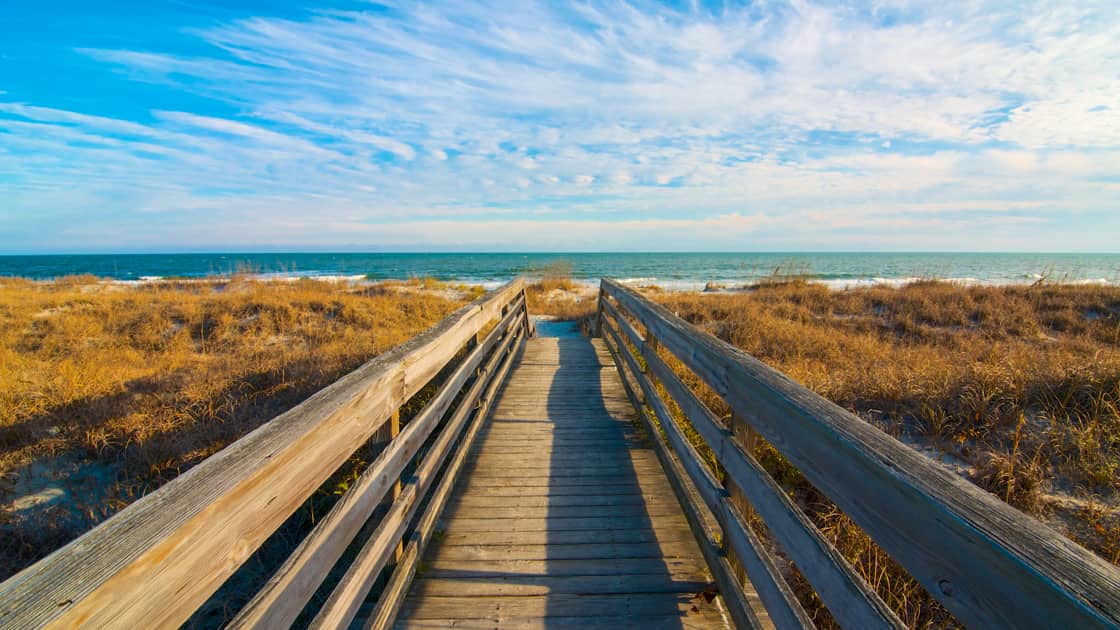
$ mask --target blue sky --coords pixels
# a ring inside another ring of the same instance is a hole
[[[250,250],[916,250],[1120,251],[1120,2],[839,2],[337,3],[189,0],[94,2],[7,0],[0,8],[0,253]]]

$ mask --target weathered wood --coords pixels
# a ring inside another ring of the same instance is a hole
[[[672,543],[693,541],[693,536],[687,524],[681,524],[676,527],[666,527],[656,530],[650,528],[619,530],[611,528],[600,530],[577,530],[562,532],[537,531],[533,532],[516,532],[511,530],[479,532],[442,531],[439,543],[441,551],[453,546],[490,545],[508,547],[519,545],[555,545],[618,544],[633,544],[655,542],[663,545]]]
[[[617,518],[609,516],[591,517],[525,518],[482,518],[464,517],[456,518],[454,524],[457,531],[464,532],[471,531],[486,532],[504,529],[523,532],[540,531],[557,532],[579,530],[599,530],[610,528],[619,530],[628,529],[651,529],[649,517],[644,515],[639,517],[627,517]]]
[[[177,624],[185,620],[356,448],[373,434],[397,407],[424,386],[481,326],[494,319],[503,305],[522,293],[524,283],[519,279],[459,310],[427,332],[380,356],[133,504],[88,533],[0,585],[0,626],[36,628],[45,624],[148,627]]]
[[[477,544],[441,545],[439,557],[450,560],[562,560],[632,558],[691,558],[696,552],[695,545],[686,538],[677,543],[656,542],[634,543],[603,543],[595,541],[579,544],[540,543],[536,544],[519,543],[513,544]]]
[[[497,617],[577,617],[594,618],[627,616],[634,619],[650,616],[677,615],[683,619],[703,620],[710,627],[717,627],[722,624],[718,609],[692,592],[675,595],[670,594],[574,595],[563,594],[535,597],[454,597],[424,598],[422,607],[413,608],[410,600],[402,610],[402,616],[410,619],[471,619]]]
[[[407,485],[399,500],[395,502],[368,540],[363,546],[341,580],[317,614],[310,625],[312,629],[339,628],[347,627],[357,612],[373,584],[388,561],[397,543],[402,537],[423,491],[414,481]]]
[[[553,630],[561,628],[599,628],[649,630],[707,630],[711,628],[711,623],[703,617],[685,617],[681,613],[657,616],[606,615],[597,617],[562,617],[556,616],[542,617],[538,616],[518,617],[507,616],[500,613],[492,616],[474,619],[412,619],[400,622],[396,627],[405,630],[414,629],[418,630],[456,628],[467,630],[505,630],[515,628],[519,630]]]
[[[557,445],[555,436],[548,452],[550,456],[558,461],[564,460],[579,461],[584,455],[598,462],[602,463],[612,456],[612,452],[626,447],[626,440],[605,438],[596,442],[572,445]],[[518,457],[525,461],[525,450],[531,442],[522,441],[514,443],[505,443],[493,442],[487,445],[488,455],[484,458],[473,458],[472,462],[495,463],[516,463]]]
[[[694,577],[704,575],[701,563],[696,562],[696,556],[667,558],[606,558],[590,559],[498,560],[466,560],[450,559],[437,554],[431,558],[423,575],[427,579],[444,578],[496,577],[504,575],[517,577],[530,576],[565,576],[616,575],[620,576],[637,575],[657,576],[671,582],[675,575],[683,573]]]
[[[729,505],[743,518],[743,522],[749,524],[755,513],[743,490],[733,477],[724,475],[723,485],[727,493]],[[757,434],[743,421],[732,417],[731,422],[732,440],[740,445],[749,452],[753,452]],[[746,578],[746,566],[732,549],[730,553],[732,566],[736,567],[737,575],[742,579]]]
[[[610,464],[618,465],[617,455],[606,448],[570,449],[561,450],[548,446],[543,452],[501,453],[489,452],[469,459],[472,464],[501,468],[506,467],[542,467],[546,466],[541,460],[541,455],[548,455],[548,459],[560,468],[566,464],[604,466]],[[656,457],[651,454],[635,454],[630,461],[635,465],[648,464],[657,465]],[[617,449],[618,445],[611,445]],[[624,461],[621,465],[627,465]]]
[[[777,628],[788,629],[812,628],[812,622],[761,543],[732,507],[722,489],[706,467],[699,455],[683,435],[658,393],[644,374],[639,372],[638,363],[616,328],[618,320],[604,318],[602,331],[614,342],[615,350],[625,361],[645,395],[646,403],[652,407],[661,430],[669,441],[676,455],[676,462],[685,472],[699,496],[719,522],[723,536],[744,566],[765,607],[770,619]],[[725,571],[726,590],[742,591],[742,578],[733,571]],[[651,427],[651,433],[657,435],[657,427]],[[721,569],[726,559],[721,557]],[[648,418],[651,424],[657,420]]]
[[[598,487],[615,479],[620,475],[630,473],[645,473],[652,474],[658,472],[658,469],[648,468],[644,469],[624,468],[620,467],[606,471],[590,471],[586,474],[579,475],[535,476],[518,475],[507,471],[471,471],[471,478],[474,483],[484,482],[488,484],[545,483],[551,488],[565,488],[571,486],[583,486]]]
[[[679,506],[675,502],[659,501],[633,505],[614,505],[600,506],[590,505],[529,507],[523,506],[501,507],[485,507],[473,508],[460,505],[448,513],[449,517],[464,518],[480,518],[497,519],[506,518],[529,519],[539,518],[545,519],[584,517],[625,518],[633,517],[637,518],[661,515],[671,515],[679,513]]]
[[[728,608],[729,613],[737,628],[761,628],[770,626],[768,619],[761,619],[752,607],[743,586],[736,581],[726,557],[722,554],[716,541],[716,528],[710,514],[702,509],[697,490],[688,480],[688,476],[678,460],[660,439],[656,422],[646,410],[643,391],[637,384],[635,373],[622,358],[621,352],[626,352],[625,347],[618,347],[617,337],[610,336],[610,328],[604,317],[600,322],[600,333],[610,351],[627,393],[638,411],[676,497],[681,505],[690,529],[698,543]]]
[[[561,435],[552,435],[550,447],[551,452],[560,455],[577,454],[585,452],[609,454],[628,440],[619,431],[609,433],[601,433],[599,438],[566,438]],[[492,454],[517,454],[524,453],[526,447],[535,444],[537,440],[529,436],[519,436],[509,439],[502,439],[494,438],[487,441],[487,450]]]
[[[465,460],[488,414],[496,392],[505,381],[516,354],[510,351],[502,361],[501,366],[487,385],[480,398],[475,396],[475,390],[482,381],[478,381],[467,396],[467,400],[476,400],[477,404],[472,412],[470,424],[458,444],[456,453],[446,468],[438,486],[433,492],[426,509],[416,525],[404,554],[391,575],[372,613],[368,617],[362,628],[380,630],[391,625],[397,614],[418,567],[420,558],[433,535],[436,522],[450,496]],[[523,348],[526,339],[522,338],[519,348]]]
[[[641,493],[646,492],[639,483],[632,481],[619,482],[616,478],[607,480],[601,484],[565,483],[553,483],[548,479],[539,478],[527,479],[515,486],[503,485],[494,486],[487,480],[471,478],[465,481],[461,490],[465,495],[474,496],[512,497],[521,496],[571,496],[604,495]]]
[[[703,592],[709,583],[705,575],[701,574],[695,576],[675,575],[671,580],[660,575],[626,574],[612,573],[608,575],[575,575],[567,576],[545,575],[510,575],[455,578],[421,578],[414,583],[413,590],[417,597],[472,597],[525,596],[563,594],[586,595],[666,593],[678,593],[682,591]]]
[[[605,348],[581,338],[565,339],[534,338],[526,346],[497,405],[478,438],[458,490],[445,510],[441,530],[401,611],[400,626],[422,619],[454,619],[454,625],[491,617],[488,602],[501,600],[501,619],[514,617],[532,625],[532,615],[547,615],[549,619],[571,619],[564,597],[598,586],[610,590],[613,614],[593,600],[577,616],[589,622],[617,619],[634,597],[656,596],[665,608],[659,619],[682,612],[675,602],[688,589],[688,599],[711,585],[680,508],[664,501],[668,488],[664,474],[648,456],[648,445],[638,438],[631,423],[635,411],[621,391]],[[719,598],[709,604],[703,597],[698,619],[715,612],[704,624],[718,623]],[[621,542],[609,552],[602,543]],[[474,605],[461,610],[450,602]],[[576,446],[552,448],[554,442]]]
[[[513,310],[504,318],[454,371],[441,388],[401,433],[399,429],[399,414],[394,410],[398,434],[351,486],[330,511],[301,542],[277,572],[232,622],[231,626],[237,628],[271,628],[291,625],[378,504],[388,497],[392,505],[400,496],[400,476],[405,466],[415,455],[431,434],[466,382],[482,365],[484,359],[517,321],[520,311]],[[399,549],[392,554],[399,559]]]
[[[600,479],[607,479],[634,472],[656,472],[660,469],[654,464],[643,462],[638,462],[630,465],[624,464],[588,464],[584,466],[573,467],[563,469],[564,474],[549,475],[548,467],[535,466],[521,469],[514,465],[505,465],[482,469],[473,468],[478,472],[478,478],[505,478],[528,479],[535,477],[543,477],[560,481],[582,479],[593,483]]]
[[[569,463],[575,466],[594,466],[599,467],[628,465],[628,462],[620,462],[606,449],[594,449],[560,450],[547,446],[543,452],[529,453],[495,453],[491,452],[470,458],[472,464],[497,468],[516,467],[545,468],[547,463],[541,461],[541,456],[547,455],[550,462],[555,462],[555,467],[559,468]],[[657,465],[656,457],[651,454],[640,454],[633,457],[629,463],[635,466],[646,464]],[[614,444],[615,449],[620,445]]]
[[[381,630],[390,626],[399,612],[400,607],[408,590],[412,586],[422,550],[417,540],[413,540],[406,547],[401,559],[390,578],[372,611],[366,617],[365,622],[360,626],[365,630]],[[361,607],[355,615],[360,618],[363,614]]]
[[[833,501],[961,621],[975,627],[1040,627],[1055,624],[1071,627],[1100,628],[1120,626],[1120,571],[1071,541],[941,467],[852,414],[817,395],[745,353],[684,322],[664,308],[614,282],[605,279],[601,290],[617,301],[671,352],[727,401],[729,405]]]
[[[388,438],[390,441],[396,438],[400,433],[400,409],[396,409],[392,414],[388,423]],[[390,505],[400,497],[401,493],[401,482],[398,478],[383,501],[383,504]],[[403,544],[398,543],[397,547],[393,554],[393,561],[399,560],[403,552]],[[474,339],[477,340],[477,333]]]
[[[599,507],[610,506],[677,505],[672,497],[666,497],[638,492],[625,494],[562,495],[554,496],[545,494],[539,495],[518,496],[466,495],[458,501],[458,509],[470,508],[474,509],[564,507],[594,506]]]
[[[526,316],[523,321],[524,331],[524,338],[528,339],[535,336],[535,325],[529,316],[526,310]],[[523,304],[527,305],[528,301],[526,288],[524,283],[521,288],[521,299],[523,300]]]
[[[461,405],[420,463],[399,499],[393,505],[370,537],[362,547],[342,578],[320,610],[311,624],[313,628],[340,628],[348,625],[399,542],[440,467],[450,452],[459,431],[468,416],[469,405]],[[525,334],[522,327],[516,333],[508,332],[493,354],[484,371],[485,375],[493,374],[505,354]],[[512,312],[523,318],[523,313]],[[515,327],[521,324],[515,319]]]
[[[645,341],[612,304],[606,303],[605,309],[615,320],[643,357],[649,373],[663,386],[707,444],[732,480],[763,518],[770,532],[809,581],[835,618],[845,627],[856,628],[901,627],[902,623],[810,521],[756,461],[748,448],[734,436],[677,376],[661,358],[646,345]]]

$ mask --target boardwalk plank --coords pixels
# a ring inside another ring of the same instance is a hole
[[[622,494],[613,493],[609,494],[562,495],[556,496],[546,494],[511,496],[473,495],[465,496],[458,502],[461,508],[536,507],[608,506],[639,505],[666,503],[677,505],[672,497],[662,497],[634,491]]]
[[[691,580],[679,578],[668,580],[659,575],[608,575],[543,576],[508,576],[448,579],[417,579],[412,590],[417,596],[438,597],[484,597],[546,595],[554,594],[587,595],[668,593],[676,594],[689,591],[696,593],[702,592],[708,583],[701,574]]]
[[[712,624],[704,618],[688,618],[675,615],[633,617],[629,616],[575,617],[513,617],[470,619],[414,619],[402,622],[398,627],[405,629],[434,629],[459,628],[469,630],[481,629],[492,630],[537,630],[561,628],[601,628],[655,630],[689,630],[710,628]]]
[[[470,480],[460,486],[465,496],[478,497],[486,496],[495,497],[514,497],[537,496],[553,497],[590,495],[597,496],[637,494],[643,493],[642,487],[632,482],[618,481],[597,485],[577,484],[551,484],[545,480],[529,480],[517,486],[497,486]]]
[[[629,576],[646,575],[668,580],[678,575],[693,577],[705,574],[705,570],[691,558],[620,558],[567,560],[563,559],[527,560],[455,560],[436,557],[426,568],[424,576],[430,578],[500,577],[504,575],[513,577],[597,575],[614,575]]]
[[[679,542],[600,543],[590,542],[579,544],[560,544],[549,541],[543,544],[468,544],[452,546],[441,550],[440,557],[451,560],[570,560],[593,559],[642,558],[689,558],[693,552],[689,539],[681,538]]]
[[[458,505],[451,514],[456,518],[509,519],[537,519],[604,518],[622,519],[633,518],[645,518],[652,521],[654,516],[671,516],[679,512],[679,505],[669,500],[660,500],[636,505],[618,505],[596,506],[589,505],[559,506],[553,505],[537,506],[479,507]]]
[[[441,544],[445,546],[478,545],[501,545],[505,546],[524,545],[552,545],[559,546],[580,544],[603,543],[633,544],[647,542],[659,542],[662,547],[674,542],[686,542],[694,539],[690,529],[686,528],[656,531],[650,529],[630,530],[577,530],[557,532],[540,531],[536,532],[517,532],[507,531],[485,532],[455,532],[443,534]]]
[[[662,529],[673,530],[679,528],[676,522],[658,527],[650,522],[648,518],[640,517],[619,518],[605,517],[511,518],[464,518],[455,519],[445,525],[449,528],[453,528],[463,532],[470,531],[540,531],[553,532],[579,530],[598,530],[651,529],[655,531]]]
[[[635,412],[602,343],[573,335],[556,337],[542,336],[529,340],[469,458],[454,497],[445,509],[435,536],[396,623],[401,628],[448,627],[529,628],[579,626],[662,628],[720,628],[729,626],[719,597],[710,602],[698,594],[712,587],[712,580],[692,534],[647,437],[635,425]]]
[[[708,627],[717,627],[725,622],[715,603],[707,603],[694,592],[676,593],[591,595],[554,594],[534,597],[501,596],[424,597],[417,605],[417,600],[406,600],[400,617],[407,619],[444,618],[462,619],[540,616],[545,617],[579,617],[594,618],[608,616],[640,618],[646,616],[660,617],[675,614],[685,618],[691,617],[708,622]]]

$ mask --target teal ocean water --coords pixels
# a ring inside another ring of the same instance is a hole
[[[753,282],[775,273],[796,273],[836,287],[878,283],[900,284],[918,279],[932,278],[982,284],[1030,284],[1043,276],[1053,281],[1120,284],[1120,254],[942,253],[582,253],[502,254],[296,253],[78,255],[0,256],[0,275],[47,279],[72,274],[89,274],[120,281],[143,281],[162,278],[217,276],[240,272],[269,277],[339,277],[357,279],[432,277],[444,280],[495,285],[520,274],[538,275],[551,267],[570,268],[572,278],[590,283],[606,276],[678,290],[700,288],[710,281],[732,287]]]

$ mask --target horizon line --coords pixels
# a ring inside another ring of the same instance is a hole
[[[692,250],[520,250],[502,251],[434,250],[260,250],[161,250],[117,251],[0,252],[0,258],[70,256],[146,256],[169,255],[212,256],[261,255],[434,255],[526,255],[631,255],[635,254],[666,255],[696,254],[703,255],[805,254],[848,254],[863,255],[892,254],[980,254],[993,255],[1001,254],[1016,255],[1111,255],[1120,256],[1120,251],[995,250],[771,250],[714,250],[710,251]]]

